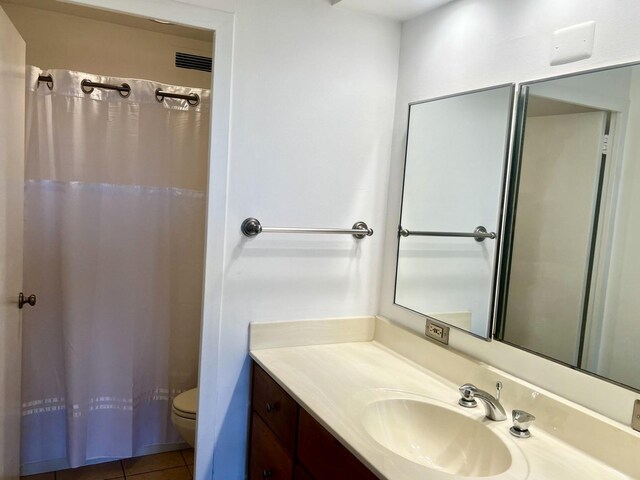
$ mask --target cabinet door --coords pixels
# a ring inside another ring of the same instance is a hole
[[[293,455],[295,448],[295,440],[297,421],[297,403],[258,365],[254,364],[253,375],[252,407],[276,435],[291,455]]]
[[[298,460],[315,480],[375,480],[378,478],[352,454],[308,413],[304,409],[300,409],[298,447]]]
[[[293,461],[285,449],[274,434],[256,413],[252,413],[252,422],[251,449],[250,455],[249,474],[249,480],[293,480]]]
[[[313,479],[304,469],[300,464],[297,464],[295,468],[295,473],[294,480],[313,480]]]

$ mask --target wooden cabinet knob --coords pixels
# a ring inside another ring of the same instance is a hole
[[[273,474],[272,470],[268,469],[263,469],[263,470],[262,474],[263,478],[269,478],[273,476]]]
[[[267,402],[266,405],[266,411],[269,413],[271,413],[278,410],[278,405],[277,401],[276,403]]]

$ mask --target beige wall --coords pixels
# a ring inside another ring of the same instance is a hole
[[[640,388],[640,322],[637,315],[640,310],[640,255],[638,251],[638,239],[640,235],[640,142],[637,133],[640,128],[640,68],[635,67],[633,71],[630,92],[630,101],[629,117],[626,134],[620,187],[621,191],[619,200],[610,270],[607,285],[607,302],[605,310],[600,342],[592,353],[596,358],[596,364],[591,366],[595,372],[636,388]]]
[[[601,112],[584,113],[527,118],[520,181],[505,330],[505,340],[570,364],[575,364],[580,333],[587,270],[596,187],[600,163],[601,140],[604,130],[605,114]]]
[[[176,51],[208,56],[212,55],[212,43],[185,37],[171,35],[70,15],[1,2],[0,4],[27,43],[27,63],[44,69],[53,68],[67,69],[102,75],[146,79],[174,85],[210,88],[211,73],[177,68],[174,65]]]

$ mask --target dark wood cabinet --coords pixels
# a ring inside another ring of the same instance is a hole
[[[249,471],[249,480],[377,480],[376,476],[354,456],[307,412],[303,409],[260,367],[254,362],[252,380],[252,402]]]
[[[276,480],[291,480],[293,472],[293,460],[292,458],[271,430],[267,426],[257,414],[253,413],[252,416],[251,455],[249,470],[249,480],[261,480],[265,479]]]
[[[376,476],[366,467],[318,422],[304,409],[300,409],[299,424],[298,450],[297,455],[298,460],[308,471],[312,472],[314,480],[377,480]]]
[[[298,406],[296,402],[260,367],[254,364],[253,373],[252,402],[252,408],[264,421],[280,440],[288,451],[293,455],[295,449]]]
[[[295,471],[294,480],[313,480],[312,478],[304,469],[300,464],[296,464]]]

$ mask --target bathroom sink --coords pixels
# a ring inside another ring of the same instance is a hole
[[[511,468],[512,458],[510,451],[500,437],[479,420],[458,412],[447,405],[406,398],[393,398],[371,402],[363,408],[361,419],[364,429],[377,443],[394,453],[417,464],[446,473],[467,477],[484,477],[498,475]]]

